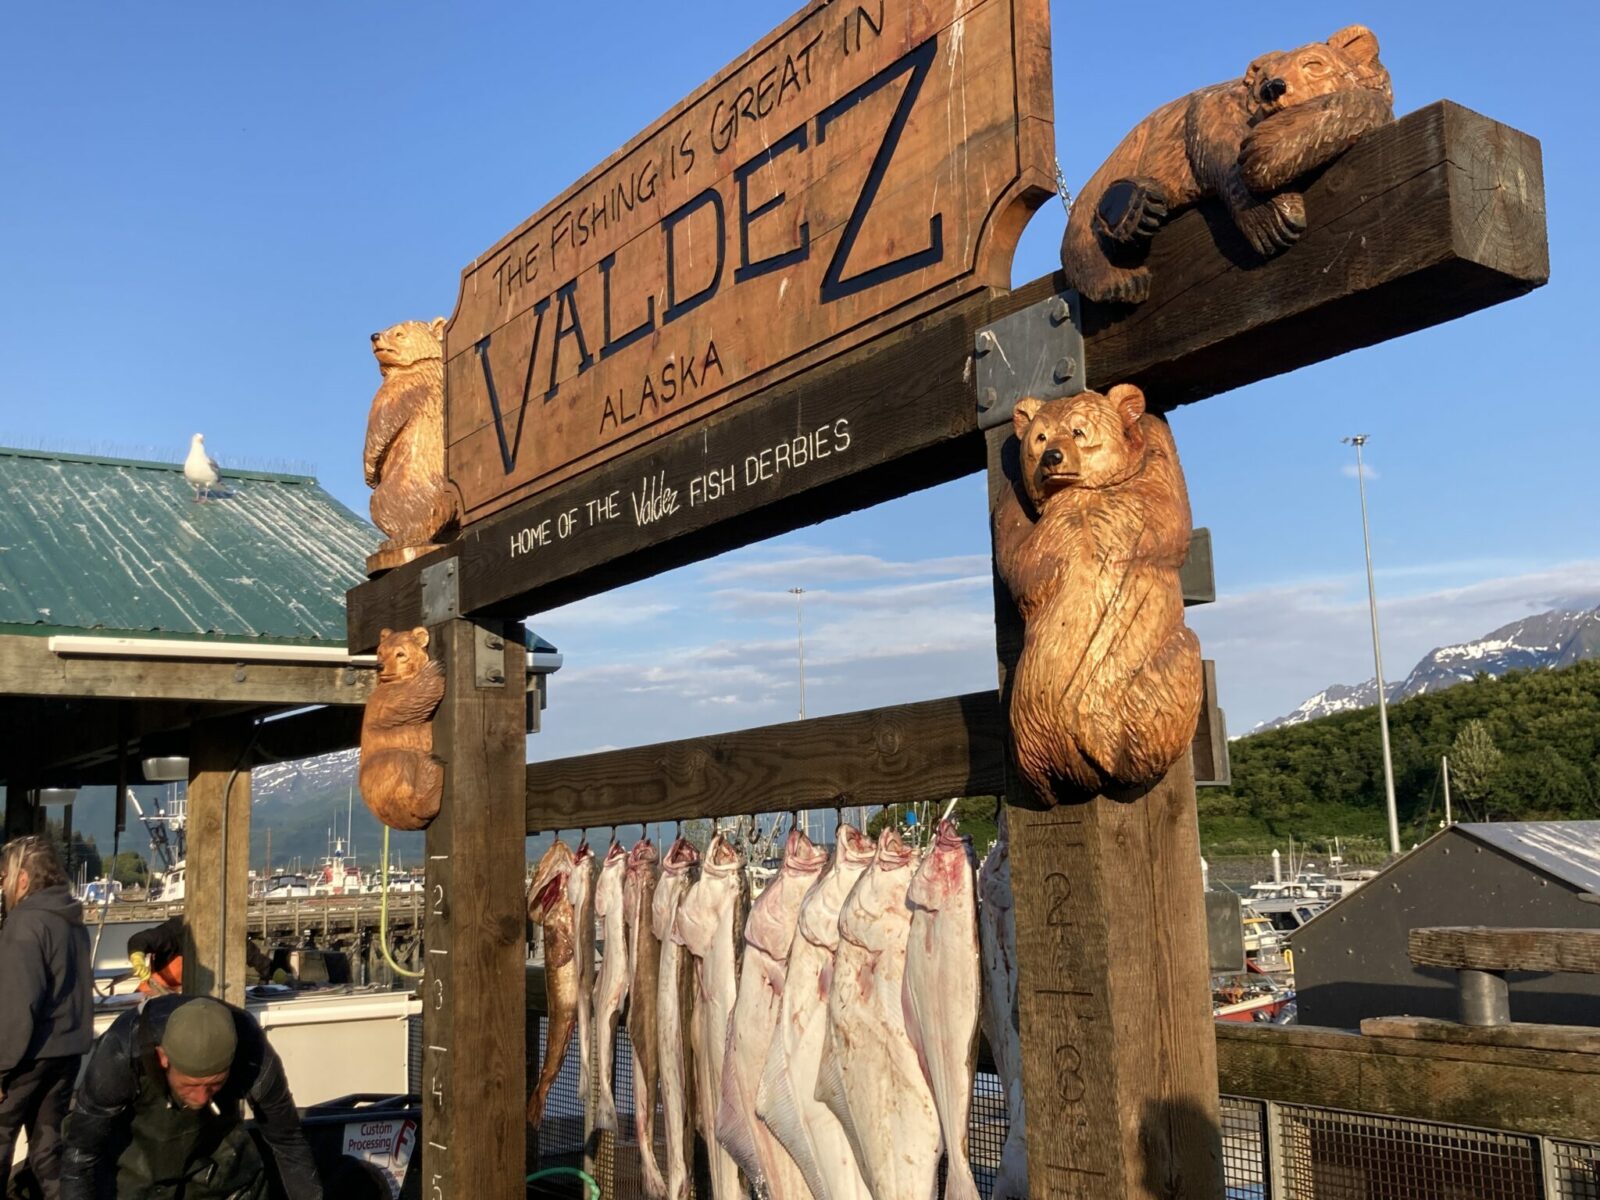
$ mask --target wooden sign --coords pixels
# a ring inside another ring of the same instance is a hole
[[[447,468],[469,523],[764,389],[972,292],[1009,285],[1012,250],[1029,213],[1054,190],[1048,0],[928,0],[915,4],[816,0],[466,268],[446,340]]]

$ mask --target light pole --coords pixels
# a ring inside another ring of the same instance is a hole
[[[787,590],[796,597],[797,633],[799,676],[799,719],[805,719],[804,641],[803,634],[802,597],[806,590],[797,586]]]
[[[797,642],[799,677],[799,695],[798,716],[801,721],[805,719],[804,647],[803,632],[802,599],[805,589],[796,586],[787,590],[796,597]],[[805,834],[809,837],[809,812],[797,814],[804,823]]]
[[[1401,852],[1387,710],[1376,597],[1370,545],[1370,533],[1365,496],[1362,448],[1368,440],[1368,435],[1361,434],[1341,439],[1345,444],[1354,446],[1356,451],[1358,491],[1360,496],[1377,693],[1384,772],[1390,850],[1393,855]]]

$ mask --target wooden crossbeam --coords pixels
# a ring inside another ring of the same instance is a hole
[[[1003,784],[1004,725],[995,693],[979,693],[765,727],[741,732],[528,764],[527,832],[692,818],[719,818],[788,809],[888,804],[997,793]]]
[[[997,692],[982,692],[780,724],[737,732],[532,763],[527,766],[527,833],[698,818],[715,819],[785,810],[942,801],[959,796],[998,795],[1004,786],[1005,723]],[[1196,738],[1196,748],[1213,743],[1206,706]],[[1213,664],[1207,661],[1208,696],[1215,697]]]
[[[0,636],[0,696],[111,698],[193,701],[267,705],[364,704],[375,677],[372,669],[324,665],[118,657],[77,657],[52,653],[44,637]]]
[[[459,556],[462,611],[522,616],[979,470],[985,459],[968,372],[974,335],[984,324],[1050,295],[1056,280],[1047,276],[1009,293],[984,293],[947,308],[809,374],[477,523],[451,546],[352,590],[348,607],[351,649],[370,650],[380,628],[420,624],[420,570],[430,562]],[[1368,136],[1306,188],[1309,229],[1293,250],[1264,263],[1239,244],[1228,222],[1206,206],[1183,215],[1156,238],[1151,259],[1155,282],[1150,300],[1138,307],[1084,305],[1085,356],[1091,386],[1136,380],[1157,408],[1170,408],[1461,316],[1524,294],[1549,277],[1541,157],[1537,140],[1449,102],[1438,102]],[[852,449],[791,473],[781,488],[744,487],[710,504],[683,507],[666,520],[639,526],[630,513],[538,553],[510,555],[511,538],[618,489],[625,510],[630,490],[664,470],[685,488],[698,470],[760,454],[775,429],[805,429],[842,418],[851,422]]]
[[[1451,927],[1412,928],[1408,940],[1409,959],[1418,966],[1490,971],[1525,971],[1600,974],[1600,929]]]

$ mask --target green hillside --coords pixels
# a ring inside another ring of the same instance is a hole
[[[1450,755],[1454,814],[1457,820],[1514,820],[1552,818],[1600,819],[1600,662],[1584,661],[1563,669],[1515,672],[1496,679],[1485,676],[1438,693],[1416,696],[1388,708],[1402,844],[1409,846],[1435,830],[1442,815],[1441,756]],[[1201,790],[1199,801],[1201,840],[1208,853],[1254,853],[1270,849],[1290,836],[1301,842],[1339,837],[1386,839],[1381,741],[1375,707],[1247,737],[1231,743],[1232,787]]]

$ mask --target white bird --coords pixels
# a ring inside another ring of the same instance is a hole
[[[210,488],[220,481],[220,466],[205,451],[203,434],[197,433],[192,436],[190,449],[184,462],[184,477],[196,490],[195,501],[200,502],[209,496]]]

